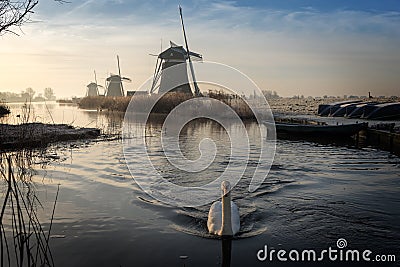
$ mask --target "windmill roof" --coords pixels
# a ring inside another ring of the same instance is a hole
[[[159,54],[159,58],[166,59],[186,59],[186,55],[187,53],[185,49],[181,46],[177,47],[171,47],[165,50],[161,53]]]
[[[87,87],[97,87],[97,84],[93,82],[92,82],[88,84]]]
[[[121,78],[119,75],[112,75],[105,80],[108,81],[115,80],[113,81],[119,80],[120,82]]]
[[[172,46],[160,53],[158,57],[162,59],[187,59],[187,53],[186,49],[182,46],[179,46],[175,44],[171,45]],[[190,56],[193,56],[201,59],[202,57],[200,54],[193,52],[190,51]]]

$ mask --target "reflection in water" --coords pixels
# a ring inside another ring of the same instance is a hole
[[[148,146],[149,156],[154,166],[158,172],[163,174],[164,178],[177,185],[194,187],[204,185],[210,183],[220,176],[222,172],[226,169],[231,157],[231,152],[230,139],[226,130],[216,122],[210,121],[193,120],[184,126],[179,135],[179,141],[177,146],[173,146],[163,147],[164,144],[168,143],[170,138],[176,138],[169,136],[169,131],[167,128],[162,138],[160,128],[157,129],[160,134],[146,136],[146,142]],[[179,158],[182,156],[188,164],[197,160],[201,157],[212,158],[212,162],[204,161],[202,165],[207,164],[200,171],[192,172],[188,172],[172,163],[170,159]],[[151,128],[152,133],[156,132],[153,124]],[[166,150],[170,155],[169,159],[165,156]],[[214,152],[214,155],[205,156],[205,153],[209,154]],[[200,149],[200,143],[202,147],[202,153]],[[232,128],[227,130],[232,132]]]
[[[36,194],[36,188],[32,180],[33,173],[32,164],[34,162],[35,152],[30,150],[24,150],[12,153],[0,153],[1,184],[4,189],[0,198],[2,205],[0,217],[0,238],[1,248],[0,255],[1,266],[54,266],[54,263],[49,245],[50,233],[53,219],[53,215],[48,226],[48,230],[45,230],[43,221],[39,219],[37,208],[42,206]],[[54,215],[55,202],[54,202],[53,214]],[[57,192],[56,200],[58,195],[58,190]]]
[[[230,267],[231,265],[231,259],[232,243],[232,239],[228,237],[223,237],[221,241],[222,249],[222,259],[221,266],[224,267]]]

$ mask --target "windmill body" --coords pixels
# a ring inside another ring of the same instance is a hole
[[[104,94],[108,97],[115,97],[124,96],[125,94],[124,95],[123,81],[129,81],[130,83],[131,79],[130,78],[122,77],[119,62],[119,58],[117,55],[118,69],[119,74],[117,75],[111,74],[106,80],[107,84],[106,89],[106,94]]]
[[[87,91],[86,96],[99,96],[99,87],[103,87],[102,86],[97,84],[97,80],[96,73],[94,70],[94,74],[95,82],[92,82],[87,85]]]
[[[98,91],[97,84],[93,82],[91,82],[91,83],[87,85],[87,96],[97,96],[99,95]]]
[[[106,79],[107,83],[106,95],[107,97],[111,97],[124,96],[122,84],[122,80],[120,76],[118,75],[112,75]]]
[[[159,88],[158,93],[175,92],[185,93],[189,94],[193,94],[189,82],[187,69],[188,53],[183,46],[179,46],[170,41],[170,47],[159,54],[158,57],[151,90],[151,93],[154,93],[158,87],[158,80],[159,82]],[[190,52],[189,55],[197,59],[197,60],[201,60],[202,56],[196,53]]]

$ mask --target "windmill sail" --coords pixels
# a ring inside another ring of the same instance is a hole
[[[195,94],[196,96],[200,96],[201,95],[199,87],[198,87],[195,75],[194,68],[192,63],[190,51],[188,45],[188,43],[185,30],[183,19],[182,10],[181,6],[179,6],[180,15],[182,27],[186,49],[188,59],[192,77],[193,81]]]

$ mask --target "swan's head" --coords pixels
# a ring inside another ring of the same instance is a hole
[[[224,196],[228,194],[229,193],[231,189],[231,185],[230,185],[229,181],[223,181],[221,184],[222,195]]]

